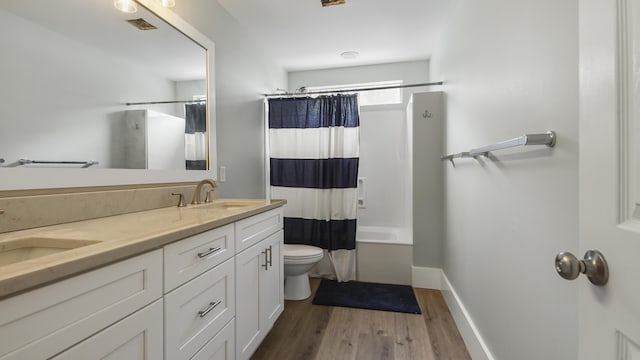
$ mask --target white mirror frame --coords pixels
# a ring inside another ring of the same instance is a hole
[[[185,182],[199,181],[205,178],[217,179],[216,124],[215,117],[215,58],[214,43],[175,13],[169,9],[162,7],[159,0],[135,0],[140,4],[148,9],[200,45],[206,50],[207,68],[207,121],[209,170],[160,170],[104,169],[96,168],[92,169],[70,168],[59,169],[51,168],[0,168],[0,191],[15,190],[99,186]]]

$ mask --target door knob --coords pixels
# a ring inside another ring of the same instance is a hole
[[[560,252],[555,259],[555,267],[558,274],[565,279],[572,280],[577,278],[581,272],[587,276],[592,284],[599,286],[603,286],[608,282],[609,274],[608,266],[603,254],[596,250],[588,250],[585,254],[583,260],[580,260],[575,256],[569,252]]]

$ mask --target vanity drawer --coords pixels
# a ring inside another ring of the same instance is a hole
[[[162,299],[157,301],[94,335],[51,359],[56,360],[97,359],[104,360],[158,360],[163,358],[163,326]]]
[[[235,344],[234,340],[235,332],[235,322],[232,320],[212,339],[189,360],[231,360],[235,359]]]
[[[44,359],[52,356],[134,312],[162,296],[162,249],[154,251],[92,271],[4,300],[0,302],[0,359]]]
[[[230,259],[222,264],[208,271],[165,295],[165,355],[167,359],[176,360],[189,359],[222,329],[235,316],[235,283],[234,274],[235,264],[234,259]]]
[[[250,247],[283,227],[283,211],[281,207],[250,217],[239,221],[235,223],[236,243],[236,254]]]
[[[164,247],[164,259],[165,267],[164,288],[166,293],[201,274],[232,257],[234,253],[235,242],[234,241],[234,224],[228,224],[228,225],[201,233],[168,245]]]

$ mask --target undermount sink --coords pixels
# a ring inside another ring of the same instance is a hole
[[[27,238],[22,238],[0,242],[0,266],[3,266],[62,252],[81,247],[98,243],[98,241],[54,238],[36,237],[29,237]]]
[[[241,209],[249,206],[256,205],[256,202],[246,201],[242,201],[224,200],[222,201],[216,201],[209,203],[205,203],[189,207],[186,209],[204,209],[208,210],[211,209],[228,210],[232,210]]]

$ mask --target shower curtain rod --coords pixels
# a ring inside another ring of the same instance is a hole
[[[128,106],[137,105],[147,105],[164,104],[168,104],[189,103],[199,103],[206,102],[206,100],[176,100],[172,101],[165,101],[145,102],[130,102],[124,103]]]
[[[298,93],[292,93],[270,94],[263,94],[264,97],[277,97],[300,96],[316,94],[328,94],[349,92],[353,92],[368,91],[401,88],[428,86],[443,85],[443,81],[438,82],[434,82],[414,84],[385,86],[364,88],[341,89],[331,90],[313,91]]]

